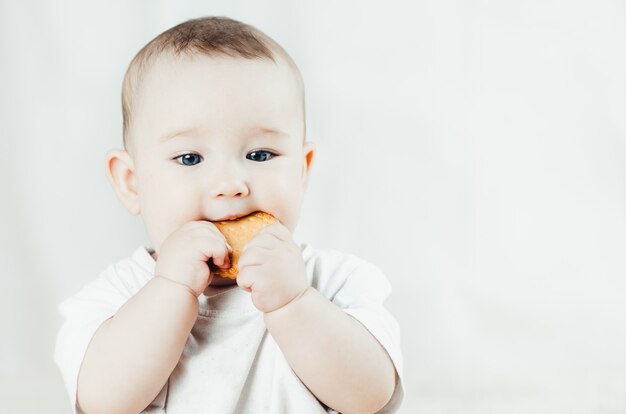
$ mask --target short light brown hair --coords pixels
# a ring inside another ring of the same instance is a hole
[[[132,121],[132,109],[134,96],[139,87],[143,75],[159,55],[166,53],[170,53],[174,55],[193,54],[212,56],[221,55],[251,59],[268,59],[275,62],[275,56],[279,55],[294,69],[298,82],[303,90],[300,72],[291,58],[281,46],[264,33],[252,26],[226,17],[204,17],[186,21],[161,33],[142,48],[131,61],[124,77],[122,91],[123,136],[125,146],[127,149],[129,132]]]

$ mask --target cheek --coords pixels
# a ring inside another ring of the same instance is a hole
[[[274,194],[288,201],[293,198],[300,198],[302,191],[302,186],[301,181],[299,178],[299,170],[291,165],[289,165],[282,169],[274,171],[263,178],[262,183],[264,188],[264,192]]]
[[[258,188],[261,192],[260,195],[263,199],[260,203],[268,209],[272,211],[282,223],[292,231],[293,231],[298,221],[301,206],[303,197],[303,187],[298,175],[291,171],[274,175],[264,182],[263,188]]]
[[[146,230],[154,248],[158,251],[161,244],[170,234],[181,226],[187,221],[195,220],[196,203],[190,195],[190,189],[177,183],[172,186],[167,179],[162,179],[153,175],[150,179],[144,180],[138,186],[140,207],[142,216]]]

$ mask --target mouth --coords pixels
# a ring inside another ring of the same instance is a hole
[[[230,221],[234,221],[245,217],[255,213],[256,212],[251,212],[253,213],[241,214],[236,214],[225,216],[222,217],[214,220],[210,220],[211,222]]]

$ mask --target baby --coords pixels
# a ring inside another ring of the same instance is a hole
[[[391,288],[379,268],[353,256],[294,243],[292,233],[296,227],[315,149],[305,138],[304,89],[298,68],[283,48],[256,28],[230,19],[210,17],[188,21],[165,31],[145,46],[130,63],[123,85],[124,150],[111,150],[106,159],[107,173],[119,199],[131,214],[142,216],[152,248],[140,247],[128,258],[110,266],[98,278],[59,306],[64,322],[57,339],[55,359],[62,373],[76,413],[251,413],[396,412],[403,397],[398,324],[382,305]],[[245,245],[238,262],[239,274],[235,280],[216,276],[214,270],[230,268],[232,248],[213,222],[240,218],[256,211],[268,212],[279,221],[265,227]]]

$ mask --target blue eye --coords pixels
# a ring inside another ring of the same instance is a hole
[[[197,164],[201,162],[203,157],[198,154],[191,153],[187,153],[174,158],[179,164],[187,166],[192,166]]]
[[[277,155],[269,151],[263,150],[257,150],[249,153],[246,157],[248,159],[257,162],[262,162],[267,161]]]

